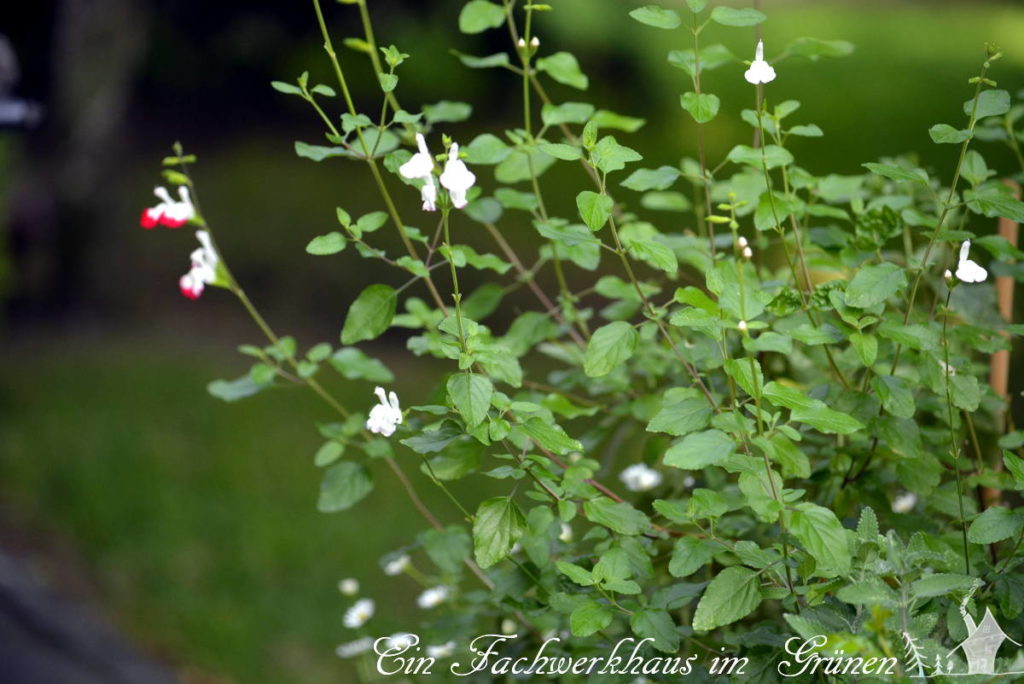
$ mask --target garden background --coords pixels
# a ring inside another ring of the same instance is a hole
[[[337,159],[316,164],[293,155],[293,140],[315,141],[319,125],[296,98],[285,98],[268,86],[271,79],[292,80],[306,65],[318,65],[312,80],[328,81],[311,5],[258,0],[243,2],[62,0],[6,6],[0,24],[20,63],[20,79],[0,96],[39,103],[43,115],[36,126],[0,129],[0,545],[77,597],[96,606],[148,654],[173,666],[189,681],[344,682],[350,670],[332,652],[346,638],[337,580],[354,575],[377,601],[380,634],[416,628],[413,584],[382,576],[377,558],[408,543],[419,520],[388,479],[350,515],[331,517],[315,511],[320,473],[311,463],[321,439],[309,423],[325,411],[300,389],[269,393],[242,404],[224,404],[205,393],[208,381],[246,372],[234,348],[259,336],[232,298],[216,290],[194,303],[177,293],[182,251],[192,248],[187,232],[158,240],[138,227],[138,212],[150,202],[154,170],[175,139],[200,156],[196,174],[206,210],[236,275],[276,327],[306,343],[335,338],[350,300],[373,278],[355,258],[319,259],[304,253],[308,240],[333,228],[335,205],[359,214],[378,209],[369,179]],[[928,140],[928,126],[957,116],[987,40],[1006,50],[993,76],[1011,93],[1024,87],[1024,6],[1014,2],[762,0],[768,58],[797,36],[849,40],[857,50],[843,59],[787,62],[770,93],[776,102],[794,96],[827,136],[792,143],[811,172],[860,173],[860,163],[913,149],[925,149],[919,165],[949,174],[955,158]],[[694,153],[693,123],[677,103],[687,74],[664,63],[674,34],[657,35],[624,17],[635,4],[621,0],[555,0],[536,30],[544,44],[575,52],[590,80],[591,100],[649,123],[624,143],[641,150],[659,150],[643,163],[652,168]],[[403,102],[422,104],[450,98],[474,104],[472,120],[450,127],[460,140],[515,125],[520,115],[513,75],[464,69],[448,49],[483,55],[507,49],[498,32],[466,37],[455,30],[460,0],[371,0],[380,41],[414,54],[403,68]],[[724,113],[750,106],[750,90],[737,65],[710,73]],[[731,114],[707,126],[709,158],[720,158],[750,127]],[[404,403],[416,404],[428,367],[394,363]],[[376,97],[377,87],[362,57],[348,52],[355,99]],[[359,33],[355,7],[332,4],[328,20],[337,39]],[[712,37],[749,59],[751,31],[721,31]],[[374,354],[387,360],[402,355],[402,338],[380,340]],[[369,387],[331,380],[339,395],[372,398]],[[525,223],[512,242],[528,243],[533,230]],[[411,214],[417,197],[402,193]],[[574,206],[568,192],[555,205]]]

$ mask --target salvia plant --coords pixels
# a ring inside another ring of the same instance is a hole
[[[194,228],[199,242],[179,288],[192,299],[213,285],[237,297],[266,339],[240,349],[254,364],[242,379],[211,383],[211,394],[231,401],[281,386],[304,385],[322,398],[332,421],[319,424],[320,511],[344,511],[373,495],[375,478],[395,477],[427,527],[380,561],[384,574],[423,585],[423,623],[403,626],[381,615],[353,578],[339,585],[350,601],[339,629],[339,655],[374,662],[372,639],[400,629],[380,646],[455,661],[477,634],[513,634],[506,655],[531,654],[547,639],[546,655],[595,656],[626,637],[640,640],[647,655],[695,656],[689,677],[714,680],[716,653],[744,656],[752,680],[775,681],[784,644],[793,636],[813,641],[815,653],[898,658],[901,676],[928,677],[967,670],[962,653],[949,653],[988,608],[1009,635],[1024,636],[1023,515],[1015,506],[1024,487],[1023,433],[1013,427],[1004,356],[1024,327],[1007,322],[1007,297],[1023,274],[1014,240],[994,233],[998,221],[1024,221],[1024,209],[1007,180],[1021,177],[1024,108],[996,85],[999,50],[988,47],[977,75],[963,81],[964,113],[928,130],[956,167],[944,178],[901,157],[866,163],[861,175],[815,175],[800,166],[787,145],[794,136],[822,137],[793,100],[774,101],[771,88],[791,59],[845,56],[851,44],[799,38],[771,59],[771,31],[759,41],[762,12],[688,0],[682,8],[644,7],[628,12],[632,19],[679,40],[667,62],[688,76],[677,129],[700,153],[675,165],[648,169],[628,138],[644,121],[579,100],[589,81],[576,57],[543,39],[544,18],[553,6],[509,0],[470,0],[456,17],[461,33],[505,32],[508,49],[485,57],[457,53],[458,61],[522,91],[520,126],[458,141],[453,133],[473,112],[469,103],[403,103],[400,73],[415,47],[378,44],[366,0],[342,0],[337,12],[363,29],[339,55],[319,0],[312,2],[335,83],[274,82],[274,89],[304,102],[325,127],[324,141],[294,145],[300,157],[368,175],[379,192],[379,210],[357,217],[338,206],[336,230],[312,239],[305,250],[317,258],[375,261],[374,278],[348,306],[339,340],[301,348],[266,322],[233,275],[200,208],[190,169],[196,159],[176,146],[162,173],[174,190],[157,189],[159,204],[143,213],[143,227]],[[388,333],[440,375],[428,386],[406,384],[365,345]],[[576,168],[575,213],[554,214],[545,194],[545,173],[556,164]],[[729,116],[751,127],[722,160],[705,158],[704,131]],[[725,113],[712,88],[728,79],[749,82],[749,109]],[[447,483],[462,478],[504,483],[504,494],[480,501],[454,496]],[[750,55],[736,56],[714,40],[730,30],[750,36]],[[341,398],[329,390],[333,373],[362,382],[366,391]],[[1006,145],[1021,168],[990,169],[984,153]],[[375,78],[380,97],[357,105],[348,83]],[[431,511],[416,492],[425,487],[440,488],[447,508]],[[376,244],[379,231],[396,231],[402,248],[390,253]],[[622,676],[566,672],[563,681],[623,681]],[[467,270],[486,272],[485,283],[469,292],[459,283]],[[502,307],[506,294],[522,290],[533,309]],[[805,681],[845,677],[822,667]],[[398,213],[415,194],[421,211]]]

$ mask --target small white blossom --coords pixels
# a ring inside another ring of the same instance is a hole
[[[404,164],[399,169],[399,174],[410,180],[423,180],[424,182],[421,188],[421,198],[423,202],[423,211],[435,211],[437,192],[433,177],[434,161],[426,145],[425,139],[422,134],[416,133],[416,140],[418,151]]]
[[[651,468],[642,463],[638,463],[628,467],[620,473],[620,479],[630,491],[639,492],[651,490],[660,484],[662,480],[662,475],[658,471]]]
[[[459,145],[453,142],[449,150],[448,159],[440,178],[441,185],[448,190],[454,207],[460,209],[467,205],[466,193],[475,183],[476,177],[458,157],[459,153]]]
[[[516,633],[518,625],[514,620],[505,618],[501,623],[501,632],[506,635],[512,635]]]
[[[983,267],[968,258],[970,248],[971,244],[970,240],[966,240],[961,245],[958,265],[955,274],[958,279],[966,283],[979,283],[987,280],[988,272]]]
[[[537,36],[533,36],[530,42],[530,46],[534,49],[535,49],[539,48],[540,42],[538,37]]]
[[[763,41],[759,40],[755,52],[755,59],[747,70],[744,75],[745,80],[752,84],[761,84],[770,82],[776,78],[776,73],[773,67],[765,61],[763,57],[764,53]]]
[[[366,429],[373,433],[388,437],[394,433],[397,425],[403,423],[403,418],[398,398],[395,392],[385,395],[385,390],[378,386],[374,391],[380,403],[372,408],[366,423]]]
[[[456,642],[453,640],[439,645],[427,645],[426,650],[427,656],[437,659],[446,658],[452,656],[456,646]]]
[[[383,641],[383,649],[378,649],[377,652],[396,650],[400,652],[407,650],[419,643],[419,637],[411,633],[396,633],[386,637],[382,637],[375,642],[375,646],[379,643]]]
[[[359,582],[353,578],[345,578],[339,582],[338,586],[339,590],[343,595],[350,596],[356,595],[359,591]]]
[[[524,38],[520,37],[518,40],[517,45],[518,48],[522,49],[526,47],[526,42]]]
[[[747,246],[742,248],[742,254],[743,258],[749,260],[753,258],[753,253],[751,247]]]
[[[336,655],[341,658],[350,658],[368,651],[372,648],[373,642],[368,636],[354,641],[339,645],[335,651]]]
[[[948,283],[952,281],[953,277],[953,273],[948,269],[947,268],[944,272],[943,276],[944,280]]]
[[[694,477],[688,475],[684,477],[683,483],[684,487],[688,488],[692,488],[696,483],[696,481]]]
[[[346,612],[344,616],[343,622],[346,627],[353,629],[361,627],[374,615],[375,609],[375,604],[372,599],[364,598],[356,601]]]
[[[384,573],[389,576],[396,576],[402,574],[410,566],[410,559],[408,555],[402,554],[384,565]]]
[[[196,230],[196,236],[200,243],[200,247],[193,251],[190,257],[191,261],[191,270],[179,279],[179,287],[182,294],[191,299],[197,299],[202,293],[207,285],[215,282],[217,278],[217,267],[219,263],[219,258],[213,246],[209,232],[204,230]]]
[[[450,590],[445,586],[439,586],[430,588],[421,593],[417,600],[419,607],[423,609],[431,609],[436,607],[448,599],[450,595]]]
[[[746,332],[748,329],[748,325],[746,321],[744,320],[740,320],[737,325],[738,329],[742,332]]]
[[[903,514],[911,512],[916,505],[918,498],[916,494],[909,492],[905,492],[894,499],[891,506],[893,512]]]
[[[738,247],[741,249],[746,248],[749,244],[747,239],[745,237],[741,236],[740,236],[737,241]]]
[[[566,523],[562,522],[558,539],[564,543],[570,543],[573,539],[573,532],[571,527]]]

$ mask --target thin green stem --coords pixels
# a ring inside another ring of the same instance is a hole
[[[956,481],[959,510],[962,532],[965,574],[971,575],[970,566],[966,516],[963,498],[963,490],[960,463],[960,448],[953,421],[954,416],[950,381],[949,346],[947,333],[949,314],[948,309],[952,292],[950,288],[946,298],[946,310],[943,317],[942,340],[945,367],[943,368],[948,422]]]

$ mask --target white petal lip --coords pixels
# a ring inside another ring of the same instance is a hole
[[[357,600],[346,612],[342,622],[346,627],[354,629],[361,627],[372,617],[375,611],[375,604],[372,599],[365,598]]]
[[[374,391],[380,403],[372,407],[365,425],[368,431],[388,438],[395,432],[397,425],[403,423],[403,418],[397,393],[393,392],[386,396],[384,388],[377,386]]]
[[[979,283],[985,281],[988,275],[987,270],[968,258],[971,244],[970,240],[965,240],[962,244],[960,249],[959,260],[955,275],[960,281],[967,283]]]
[[[399,173],[404,177],[411,180],[426,178],[430,177],[434,167],[433,159],[429,152],[423,134],[417,133],[416,137],[418,152],[412,156],[409,161],[402,165],[399,169]]]
[[[448,158],[443,172],[440,177],[440,182],[449,192],[454,207],[460,209],[467,205],[466,193],[475,183],[476,177],[458,157],[459,145],[453,142],[449,151]]]
[[[640,492],[647,491],[656,487],[662,482],[662,474],[642,463],[638,463],[628,467],[620,473],[620,479],[630,491]]]
[[[752,84],[761,84],[770,82],[776,78],[776,73],[773,67],[763,59],[764,50],[763,41],[758,41],[755,53],[755,58],[748,70],[743,74],[746,81]]]

